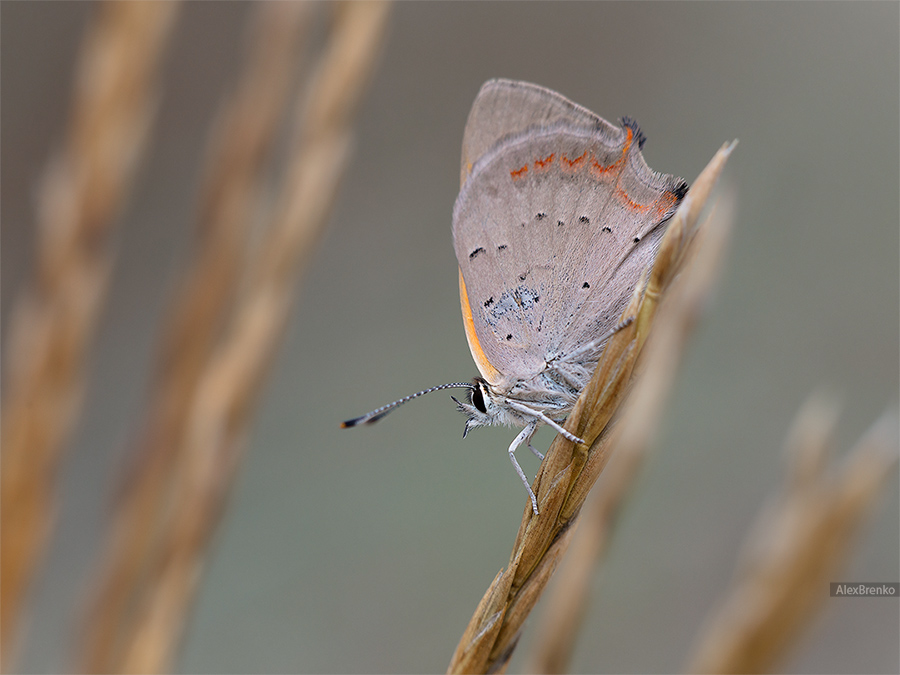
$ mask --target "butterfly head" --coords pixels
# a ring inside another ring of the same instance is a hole
[[[509,407],[505,405],[505,398],[493,390],[488,382],[481,378],[476,377],[473,381],[472,387],[468,391],[465,402],[452,397],[459,411],[465,414],[467,418],[464,429],[463,437],[465,437],[471,429],[481,426],[487,426],[511,423]]]

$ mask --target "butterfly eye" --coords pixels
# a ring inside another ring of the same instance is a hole
[[[482,391],[482,386],[479,382],[471,391],[471,401],[473,406],[482,413],[487,413],[484,397]]]

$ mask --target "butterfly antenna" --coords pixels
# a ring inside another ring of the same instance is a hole
[[[340,427],[348,428],[364,424],[371,424],[376,422],[393,410],[403,404],[411,400],[429,393],[450,388],[461,388],[474,389],[474,384],[467,382],[459,382],[455,383],[450,383],[432,387],[407,396],[391,403],[376,409],[362,416],[342,422]]]

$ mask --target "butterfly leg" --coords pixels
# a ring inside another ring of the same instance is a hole
[[[515,451],[522,443],[526,443],[530,446],[530,442],[537,428],[538,424],[537,420],[533,420],[518,434],[509,447],[508,453],[516,471],[525,486],[530,498],[535,516],[539,513],[536,497],[524,472],[518,462],[515,456]]]
[[[528,446],[529,448],[533,453],[536,457],[537,456],[542,462],[544,458],[544,454],[540,453],[531,443],[529,439]]]
[[[533,417],[550,426],[567,439],[575,443],[585,444],[585,441],[574,435],[565,429],[559,424],[545,415],[543,412],[531,408],[511,399],[507,399],[506,402],[508,406],[531,417]]]

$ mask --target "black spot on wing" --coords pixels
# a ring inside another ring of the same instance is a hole
[[[469,254],[469,258],[470,260],[474,260],[477,256],[485,251],[486,250],[482,247],[478,247]]]

